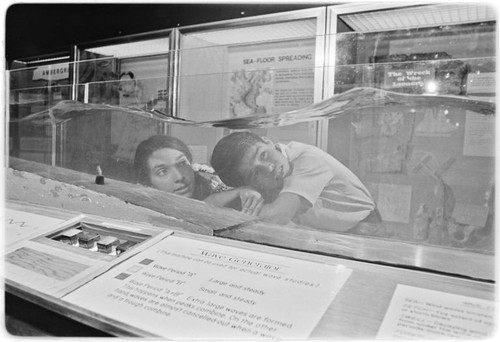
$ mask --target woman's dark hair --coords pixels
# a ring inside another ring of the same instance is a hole
[[[239,171],[240,164],[242,160],[249,148],[260,142],[266,143],[259,135],[249,132],[234,132],[222,138],[216,145],[213,151],[211,159],[211,165],[217,174],[224,183],[229,186],[235,187],[246,186],[245,181]]]
[[[187,145],[179,139],[171,136],[163,135],[155,135],[141,142],[138,146],[136,150],[134,164],[136,172],[136,178],[138,183],[145,185],[150,186],[150,171],[148,163],[149,157],[156,151],[160,149],[166,148],[178,150],[184,154],[191,164],[192,162],[192,155]],[[202,200],[209,196],[211,192],[210,182],[195,172],[195,186],[192,198]]]
[[[134,164],[137,182],[144,185],[150,186],[150,177],[149,179],[150,172],[148,162],[149,157],[156,151],[165,148],[174,149],[183,153],[190,162],[192,162],[192,155],[187,145],[183,142],[175,137],[164,135],[154,135],[139,144],[136,150]]]

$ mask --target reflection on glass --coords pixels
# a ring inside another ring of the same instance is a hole
[[[355,114],[330,122],[329,129],[328,152],[337,157],[359,176],[375,197],[383,219],[384,229],[375,235],[424,244],[461,248],[488,253],[494,253],[494,158],[495,116],[477,114],[472,108],[441,106],[424,102],[364,109]],[[495,24],[490,22],[481,24],[446,26],[433,28],[367,33],[353,33],[339,34],[336,38],[337,51],[335,72],[335,92],[340,93],[352,88],[369,86],[414,95],[457,95],[494,102],[495,97],[496,71]]]
[[[466,78],[468,74],[480,72],[492,72],[495,68],[495,59],[496,53],[495,34],[496,26],[493,21],[477,24],[460,25],[368,33],[359,33],[355,32],[338,34],[334,41],[336,45],[336,61],[337,69],[335,73],[336,85],[336,92],[341,92],[353,86],[373,86],[389,90],[395,90],[400,92],[421,93],[425,91],[424,83],[429,80],[437,81],[439,94],[465,94]]]
[[[79,69],[76,93],[78,104],[69,102],[71,91],[68,78],[39,80],[34,76],[41,70],[31,69],[10,72],[10,118],[20,118],[52,108],[45,125],[29,121],[11,124],[19,127],[10,130],[10,151],[13,156],[47,163],[46,157],[57,151],[57,165],[92,174],[99,165],[105,177],[137,183],[134,159],[138,145],[151,136],[167,132],[187,144],[191,156],[190,167],[209,168],[215,144],[231,131],[251,130],[278,143],[297,141],[313,145],[308,125],[320,119],[329,119],[326,152],[355,174],[375,202],[382,221],[375,226],[357,225],[342,233],[385,238],[414,243],[457,248],[484,253],[494,253],[494,166],[496,57],[494,51],[495,25],[486,24],[378,33],[340,34],[336,36],[337,65],[318,66],[314,64],[317,38],[313,36],[281,42],[267,40],[242,44],[213,42],[205,35],[184,37],[186,45],[180,52],[181,65],[178,102],[180,119],[158,116],[154,109],[165,114],[169,56],[122,59],[107,57],[83,61],[74,67]],[[323,101],[314,103],[313,94],[319,89],[314,79],[318,69],[335,76],[334,93]],[[322,226],[320,230],[337,231],[336,227]],[[54,136],[54,118],[59,119]]]
[[[11,120],[21,119],[31,114],[46,110],[60,102],[71,98],[70,73],[71,68],[70,63],[58,63],[47,65],[11,71],[9,75],[9,114]],[[33,125],[29,123],[23,123],[9,122],[9,154],[21,158],[48,164],[52,163],[55,156],[55,149],[57,141],[56,127],[48,121],[41,125]]]
[[[142,108],[147,105],[163,112],[167,112],[167,103],[168,93],[167,84],[169,55],[147,57],[128,59],[103,58],[80,62],[75,65],[79,70],[77,99],[81,102],[88,103],[103,103],[125,107],[130,106]]]
[[[318,43],[316,17],[292,21],[237,27],[229,27],[205,31],[182,34],[181,38],[179,90],[179,116],[196,121],[218,120],[257,115],[277,114],[307,106],[314,102],[315,81],[316,59],[316,51]],[[270,129],[260,129],[255,132],[279,140],[289,140],[294,139],[314,144],[315,138],[306,123],[294,127],[290,126]],[[188,128],[180,127],[172,127],[172,133],[189,137],[189,143],[207,145],[210,151],[224,134],[223,130],[216,130],[200,135]]]

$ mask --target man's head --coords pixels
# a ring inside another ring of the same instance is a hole
[[[246,186],[251,186],[260,191],[267,191],[279,188],[283,185],[283,179],[290,173],[290,164],[284,155],[276,148],[272,142],[267,139],[250,132],[235,132],[221,139],[217,144],[214,149],[211,160],[211,164],[222,181],[226,184],[233,187]]]
[[[134,78],[134,74],[131,72],[123,72],[120,76],[119,84],[118,89],[122,97],[129,97],[133,96],[137,86],[136,81]]]

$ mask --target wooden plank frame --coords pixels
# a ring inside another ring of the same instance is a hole
[[[317,230],[307,227],[291,227],[265,223],[252,216],[230,209],[213,207],[203,202],[170,194],[140,185],[107,179],[104,185],[97,185],[94,181],[95,176],[79,172],[10,157],[10,167],[16,170],[33,173],[39,176],[70,184],[118,198],[122,201],[137,205],[189,225],[180,230],[261,244],[374,263],[383,264],[412,269],[417,269],[485,281],[494,281],[496,277],[496,261],[495,256],[454,249],[422,245],[373,237],[359,236]],[[16,200],[15,195],[7,193],[7,199]],[[166,225],[170,221],[163,221]],[[37,204],[44,205],[43,201]]]

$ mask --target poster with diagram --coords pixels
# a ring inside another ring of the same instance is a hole
[[[229,48],[229,117],[239,117],[256,114],[263,114],[280,113],[300,108],[313,103],[314,95],[315,39],[304,39],[297,41],[289,42],[260,44],[257,49],[255,45],[245,46],[238,46]]]

